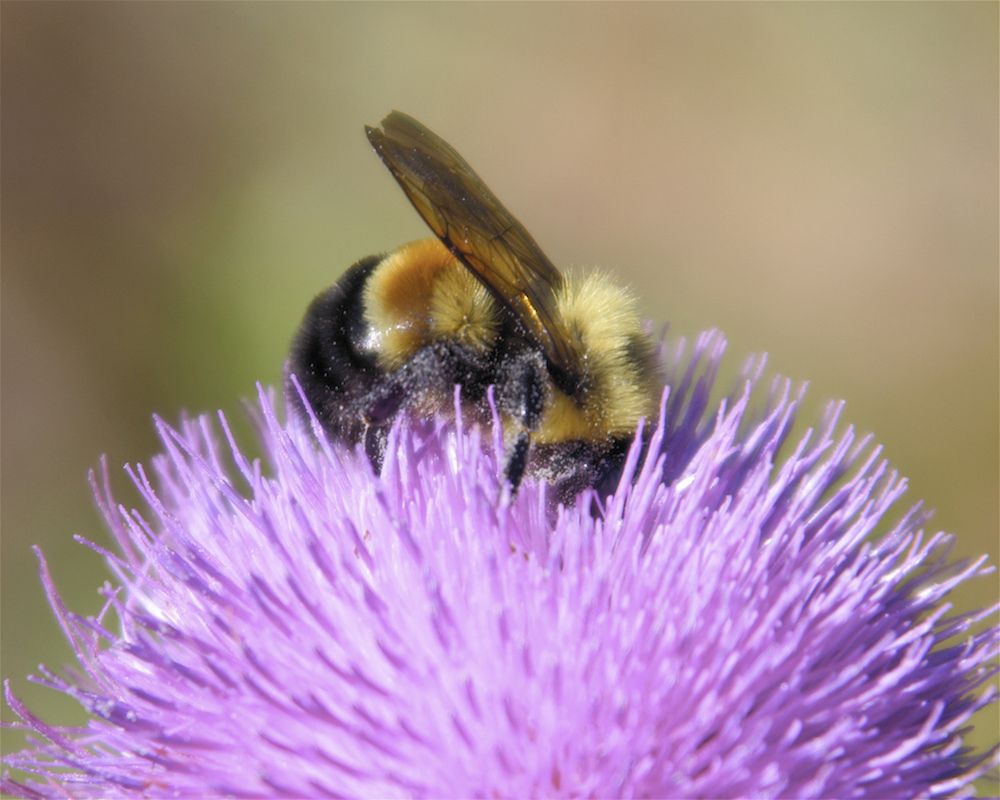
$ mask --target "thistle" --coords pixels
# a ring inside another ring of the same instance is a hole
[[[715,404],[709,398],[725,344],[719,334],[705,334],[689,352],[680,344],[664,356],[669,383],[645,453],[634,445],[616,493],[554,510],[543,484],[528,480],[513,498],[503,482],[500,424],[486,430],[443,420],[394,427],[380,475],[373,474],[365,455],[329,445],[306,423],[280,421],[271,395],[262,389],[256,406],[264,461],[245,459],[223,417],[157,425],[164,449],[151,470],[127,469],[147,505],[141,513],[115,504],[105,468],[94,487],[117,547],[114,553],[98,547],[114,577],[102,615],[84,619],[62,605],[40,553],[42,584],[80,663],[72,679],[45,670],[35,680],[78,699],[91,716],[84,729],[65,729],[37,719],[8,689],[7,698],[33,742],[8,760],[2,790],[16,796],[549,797],[935,797],[967,794],[998,756],[962,746],[971,715],[995,699],[990,685],[1000,634],[992,610],[949,616],[946,595],[956,584],[990,572],[984,561],[950,563],[947,536],[922,531],[928,517],[919,506],[899,511],[906,482],[891,470],[872,441],[839,424],[841,405],[831,405],[816,427],[796,433],[792,425],[802,393],[780,379],[761,391],[762,361],[751,362],[741,386]]]

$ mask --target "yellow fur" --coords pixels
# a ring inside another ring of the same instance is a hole
[[[629,353],[641,336],[641,322],[633,295],[600,273],[593,273],[581,279],[568,275],[557,299],[559,316],[583,367],[583,390],[580,398],[571,398],[555,388],[538,430],[532,438],[539,444],[576,440],[596,440],[633,434],[640,418],[650,416],[654,409],[651,376],[642,364],[637,366]]]
[[[463,264],[453,259],[452,264],[438,275],[431,295],[430,306],[431,329],[433,338],[445,338],[454,340],[474,350],[485,353],[494,345],[500,330],[500,313],[496,302],[486,289]]]
[[[494,344],[500,328],[499,309],[491,295],[438,239],[426,239],[408,244],[386,256],[373,272],[365,285],[363,303],[382,368],[393,369],[406,362],[416,350],[440,338],[452,338],[472,348],[485,352]]]

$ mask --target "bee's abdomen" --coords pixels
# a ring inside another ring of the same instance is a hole
[[[357,441],[362,432],[362,425],[354,408],[360,398],[368,393],[379,374],[375,354],[371,352],[369,332],[363,305],[363,291],[371,273],[382,260],[382,256],[370,256],[353,265],[336,284],[317,296],[308,309],[291,349],[288,370],[299,381],[306,399],[325,427],[335,438]],[[301,404],[301,398],[292,386],[287,393],[292,404]]]

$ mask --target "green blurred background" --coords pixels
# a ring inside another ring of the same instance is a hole
[[[114,470],[156,452],[150,416],[238,409],[257,381],[277,383],[289,339],[309,299],[355,260],[428,233],[369,148],[361,130],[395,107],[413,114],[454,143],[536,236],[557,264],[608,266],[637,288],[646,314],[686,336],[713,326],[726,331],[734,368],[750,352],[769,351],[771,370],[811,382],[810,411],[831,397],[848,400],[846,419],[877,436],[918,497],[937,509],[934,526],[957,533],[956,555],[998,554],[998,4],[424,5],[2,3],[2,672],[43,717],[80,720],[73,704],[24,681],[39,661],[58,666],[71,657],[40,590],[31,545],[41,544],[69,607],[93,614],[104,573],[96,556],[70,540],[74,532],[107,542],[86,486],[86,471],[106,452]],[[985,578],[955,596],[960,609],[996,600],[997,581]],[[978,718],[980,744],[998,738],[996,713]]]

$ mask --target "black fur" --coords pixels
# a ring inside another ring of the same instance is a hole
[[[364,318],[363,290],[368,277],[381,260],[382,256],[371,256],[358,262],[347,271],[336,284],[316,297],[309,307],[292,345],[289,360],[289,372],[296,376],[308,401],[324,426],[335,439],[357,442],[364,434],[364,421],[355,413],[359,400],[372,390],[380,376],[375,356],[366,345],[365,337],[367,326]],[[290,387],[286,393],[293,407],[303,412],[299,394]]]

